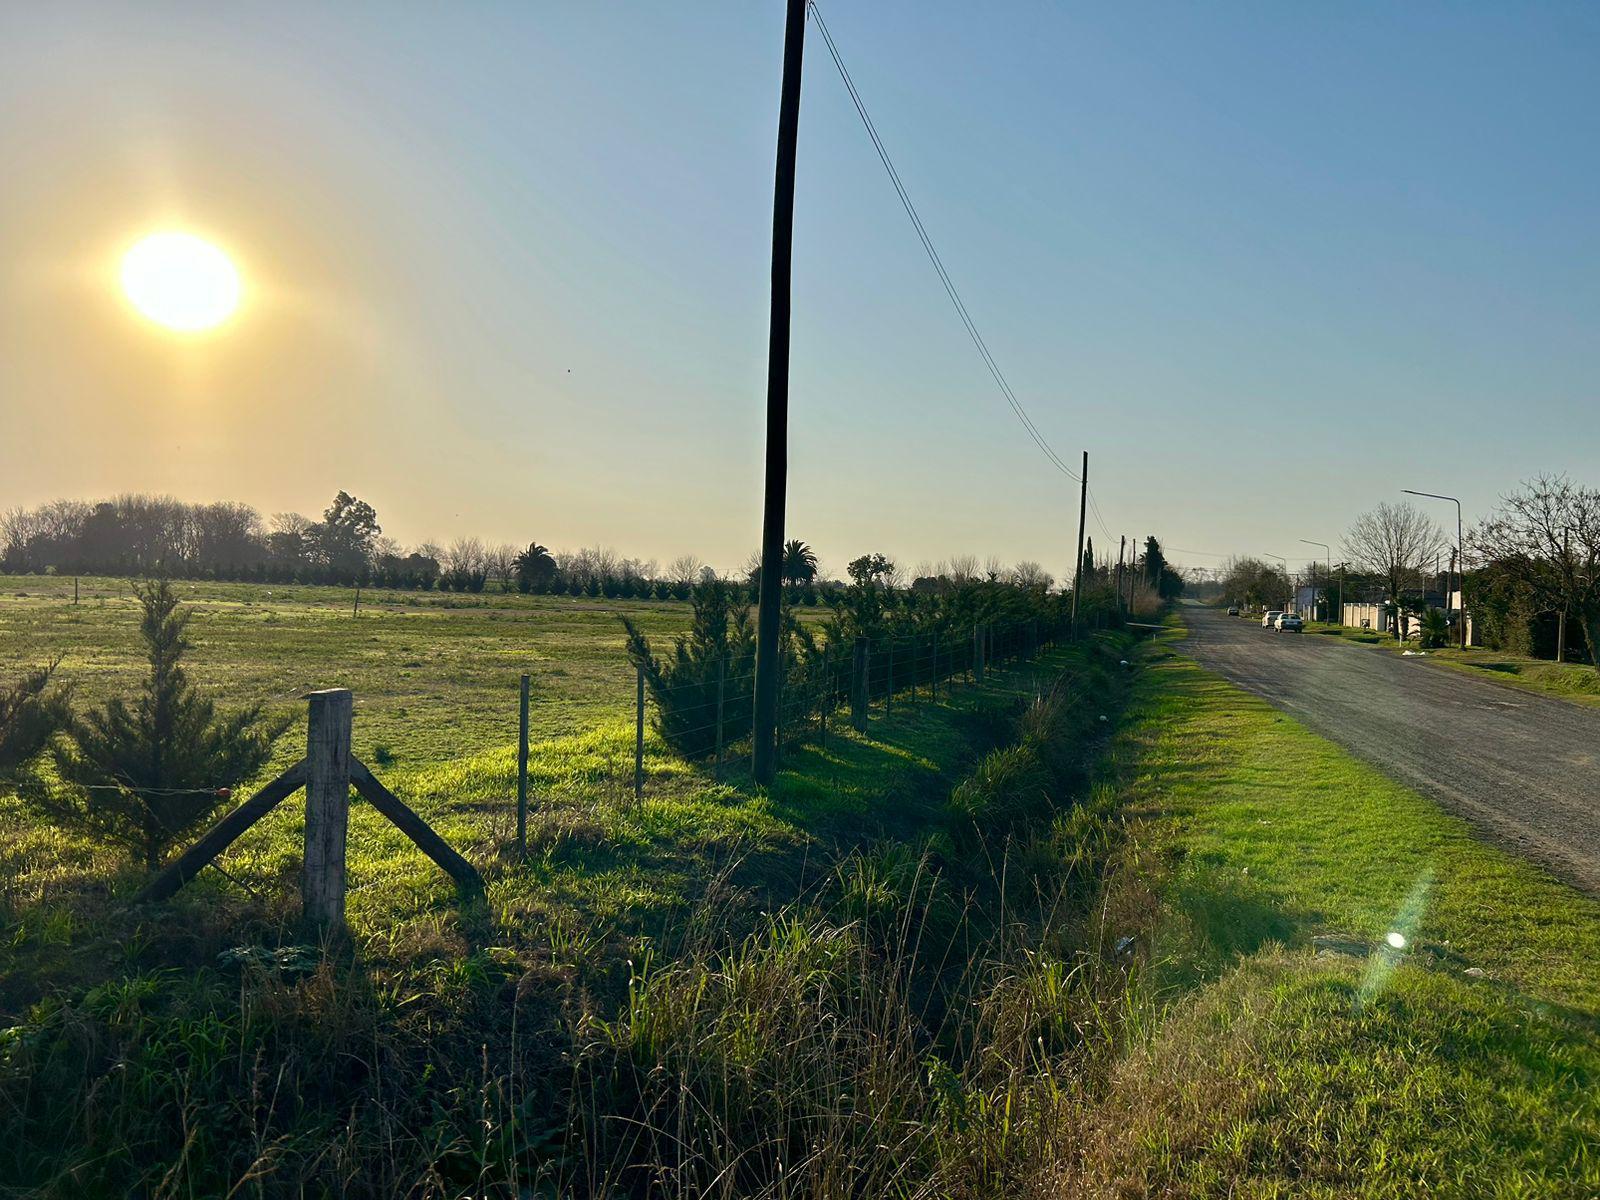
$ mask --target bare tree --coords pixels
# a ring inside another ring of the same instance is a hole
[[[1600,503],[1600,490],[1574,485],[1566,476],[1541,476],[1525,482],[1520,490],[1502,498],[1500,508],[1472,533],[1470,549],[1479,560],[1491,562],[1530,589],[1536,603],[1545,610],[1558,612],[1579,622],[1591,662],[1600,667]]]
[[[502,592],[509,592],[513,590],[515,582],[515,562],[519,552],[517,547],[507,543],[498,543],[485,550],[485,566],[488,576],[498,584]]]
[[[674,559],[667,568],[667,578],[673,583],[683,585],[693,585],[700,577],[705,565],[696,555],[686,554]]]
[[[992,582],[1000,581],[1006,577],[1007,569],[1003,559],[996,555],[988,555],[984,561],[983,572],[985,578]]]
[[[1054,583],[1053,577],[1037,562],[1029,560],[1018,563],[1012,570],[1010,576],[1011,582],[1020,587],[1029,588],[1039,587],[1047,589]]]
[[[949,560],[948,573],[952,581],[958,584],[970,582],[978,578],[978,561],[976,556],[969,554],[955,555]]]
[[[1439,553],[1446,544],[1445,536],[1434,521],[1408,502],[1393,504],[1385,502],[1358,517],[1344,537],[1344,549],[1347,556],[1362,569],[1383,579],[1388,600],[1395,611],[1395,633],[1397,640],[1405,637],[1405,619],[1402,613],[1403,591],[1418,579],[1423,565]]]

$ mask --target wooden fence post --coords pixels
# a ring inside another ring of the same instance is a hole
[[[522,673],[520,682],[517,800],[517,851],[519,856],[525,856],[526,849],[527,793],[528,774],[530,677],[528,673]]]
[[[636,668],[636,710],[634,793],[636,801],[642,796],[643,774],[645,691],[645,678],[643,664],[639,663]]]
[[[869,644],[868,639],[862,635],[855,638],[851,692],[852,710],[852,724],[857,731],[865,734],[867,727]]]
[[[343,927],[345,907],[346,862],[353,704],[352,694],[348,689],[331,689],[310,693],[306,761],[306,807],[304,827],[303,900],[305,921],[319,930],[332,931]]]

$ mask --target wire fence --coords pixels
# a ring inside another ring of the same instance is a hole
[[[846,644],[824,643],[780,656],[778,756],[808,743],[826,747],[832,737],[868,735],[874,721],[952,700],[957,692],[1040,697],[1042,688],[1038,672],[1017,671],[1066,634],[1068,628],[1037,620],[1011,624],[981,623],[959,636],[945,630],[858,637]],[[631,699],[633,742],[631,793],[642,799],[661,765],[657,758],[698,763],[719,782],[743,776],[750,749],[755,683],[750,654],[743,654],[737,667],[726,655],[707,675],[683,683],[647,682],[644,664],[635,665]],[[528,763],[541,746],[528,740],[532,674],[523,676],[518,763],[518,845],[524,845],[528,806],[538,802]],[[606,714],[614,725],[619,712],[616,702],[598,699],[578,707],[579,727],[586,711]]]

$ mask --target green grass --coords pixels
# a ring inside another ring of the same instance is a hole
[[[1159,1194],[1206,1196],[1572,1196],[1600,1194],[1600,906],[1539,870],[1478,842],[1466,825],[1259,701],[1174,654],[1146,673],[1122,755],[1134,763],[1123,783],[1137,831],[1123,886],[1112,891],[1107,911],[1148,930],[1149,982],[1173,1006],[1171,1017],[1124,1063],[1098,1116],[1087,1182],[1096,1190],[1137,1184]],[[1316,944],[1319,936],[1371,947],[1354,955]],[[1391,931],[1405,937],[1403,953],[1384,944]]]
[[[8,1133],[0,1150],[0,1196],[11,1182],[49,1194],[226,1193],[257,1154],[273,1181],[352,1179],[351,1194],[457,1195],[489,1168],[514,1172],[533,1160],[576,1171],[567,1119],[578,1099],[567,1093],[576,1054],[603,1036],[641,965],[715,959],[770,914],[833,892],[838,864],[860,846],[900,846],[911,863],[943,825],[949,789],[1005,733],[1021,695],[1032,695],[1034,667],[994,671],[985,688],[956,683],[934,704],[899,699],[892,717],[875,711],[867,737],[834,727],[826,743],[787,748],[775,787],[755,790],[736,760],[723,783],[649,738],[644,798],[633,798],[632,716],[600,692],[622,648],[614,607],[511,598],[476,607],[364,606],[357,628],[381,640],[371,662],[348,650],[351,616],[323,589],[259,604],[245,589],[199,586],[191,670],[228,704],[254,699],[264,681],[306,675],[373,693],[380,713],[358,708],[357,747],[388,784],[484,872],[487,899],[462,908],[445,877],[363,803],[351,806],[349,948],[326,955],[298,948],[297,891],[303,806],[297,796],[248,833],[172,901],[142,908],[129,904],[143,877],[117,854],[39,823],[14,800],[0,799],[0,1106]],[[67,653],[61,668],[86,700],[133,682],[139,670],[129,603],[109,595],[66,606],[54,595],[9,598],[0,607],[6,660],[29,661],[49,644]],[[497,715],[531,642],[567,700],[542,695],[561,732],[534,743],[528,858],[514,857],[514,723]],[[426,648],[428,668],[385,691],[385,658]],[[1046,650],[1036,669],[1048,677],[1072,665],[1087,647]],[[379,766],[362,745],[363,721],[392,746],[392,761]],[[640,606],[663,632],[685,617],[681,606]],[[488,1109],[512,1148],[479,1144]],[[413,722],[411,687],[428,690],[429,718]],[[582,671],[550,666],[569,650]]]

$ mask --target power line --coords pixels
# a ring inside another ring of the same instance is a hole
[[[972,319],[958,291],[945,268],[891,160],[816,4],[812,2],[810,9],[836,67],[880,159],[925,251],[966,330],[1008,404],[1036,445],[1059,471],[1075,482],[1080,478],[1049,445],[1008,383]]]

